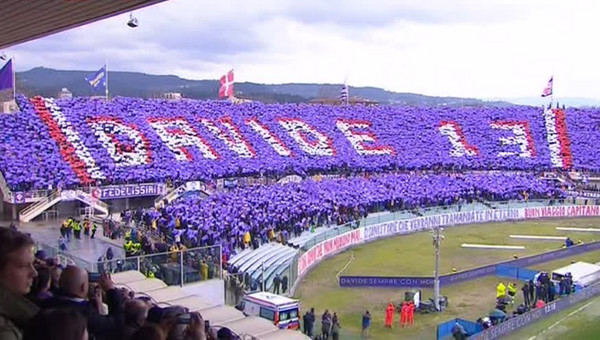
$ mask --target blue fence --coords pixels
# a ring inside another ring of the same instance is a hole
[[[533,280],[534,276],[539,272],[534,270],[518,267],[506,265],[497,265],[496,268],[496,276],[509,278],[513,278],[522,281],[526,281]]]
[[[483,330],[482,326],[474,322],[458,318],[446,322],[437,326],[437,339],[439,340],[451,337],[452,335],[452,329],[456,323],[458,323],[463,326],[468,336],[479,333]]]

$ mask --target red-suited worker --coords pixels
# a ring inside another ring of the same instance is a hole
[[[386,310],[385,321],[385,327],[393,328],[392,327],[394,314],[395,312],[395,308],[392,302],[390,301],[387,306]]]
[[[410,301],[408,305],[408,321],[412,327],[413,324],[414,326],[414,316],[415,306],[413,302],[414,301]]]
[[[408,313],[409,311],[408,304],[405,300],[402,304],[401,310],[400,313],[400,323],[401,327],[405,327],[407,325],[408,319]]]

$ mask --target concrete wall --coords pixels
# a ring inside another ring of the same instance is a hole
[[[185,292],[196,295],[200,297],[204,300],[209,301],[217,305],[225,305],[225,293],[224,289],[225,285],[224,281],[219,279],[212,279],[214,280],[203,281],[196,283],[184,285],[182,288]]]

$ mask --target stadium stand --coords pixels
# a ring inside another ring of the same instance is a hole
[[[181,306],[199,312],[215,326],[261,338],[295,337],[263,319],[247,318],[237,310],[208,301],[179,287],[189,282],[219,277],[221,268],[228,270],[227,283],[244,286],[245,291],[272,290],[276,280],[284,279],[290,287],[292,263],[300,251],[340,233],[364,226],[370,218],[382,222],[464,209],[482,210],[534,204],[537,198],[549,203],[566,198],[565,182],[540,180],[540,171],[571,167],[596,167],[595,162],[587,162],[589,142],[571,138],[564,121],[575,119],[560,110],[544,110],[530,107],[490,108],[337,107],[318,105],[265,105],[257,103],[234,105],[224,102],[183,100],[175,102],[118,98],[108,101],[84,98],[65,100],[18,97],[19,114],[0,116],[0,127],[6,132],[0,140],[0,169],[7,186],[1,181],[3,191],[46,190],[47,196],[20,213],[28,219],[64,198],[66,191],[107,218],[112,214],[108,206],[97,198],[90,189],[107,185],[131,183],[168,183],[168,190],[155,199],[155,207],[122,212],[123,223],[137,232],[125,239],[141,245],[128,255],[156,253],[167,261],[158,266],[150,261],[119,259],[111,270],[116,284],[163,307]],[[573,121],[574,128],[587,130],[596,117],[593,111],[580,111],[582,124]],[[222,253],[193,249],[206,246],[221,246]],[[218,181],[239,181],[247,185],[217,185]],[[169,269],[171,254],[180,271]]]
[[[21,113],[0,117],[0,127],[7,132],[0,144],[2,151],[0,166],[10,188],[22,191],[52,187],[71,188],[79,186],[172,181],[176,183],[229,177],[252,176],[278,177],[288,174],[311,175],[322,173],[357,173],[363,171],[409,170],[418,169],[542,170],[553,168],[564,159],[577,168],[600,168],[596,161],[587,162],[594,142],[578,137],[575,141],[569,137],[587,135],[567,131],[563,124],[547,125],[536,107],[484,108],[422,108],[381,106],[373,107],[335,107],[319,105],[267,105],[256,103],[237,105],[224,102],[187,100],[176,102],[122,98],[106,101],[84,98],[61,100],[38,98],[27,99],[21,96],[17,99]],[[578,111],[576,115],[568,115],[569,120],[578,119],[569,128],[587,130],[597,118],[592,111]],[[556,140],[549,144],[549,130]]]
[[[210,320],[212,326],[218,329],[222,327],[228,328],[239,335],[250,335],[259,339],[263,339],[267,334],[276,333],[267,338],[281,339],[284,333],[278,332],[278,328],[268,321],[257,317],[245,317],[243,313],[232,307],[226,306],[217,306],[208,301],[204,301],[197,296],[184,292],[180,287],[167,287],[165,283],[157,279],[148,279],[138,271],[128,271],[114,274],[112,278],[117,285],[122,286],[133,292],[138,296],[143,296],[150,297],[152,301],[162,307],[173,306],[180,306],[186,308],[191,312],[199,312],[206,320]]]

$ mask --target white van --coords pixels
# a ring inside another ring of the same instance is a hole
[[[272,322],[281,329],[299,329],[300,325],[299,314],[300,316],[300,306],[299,301],[278,295],[266,292],[259,292],[244,296],[243,300],[238,307],[246,316],[258,316]]]
[[[557,282],[561,280],[567,273],[571,273],[574,284],[583,287],[589,286],[593,283],[600,281],[600,266],[598,265],[585,262],[577,262],[566,266],[552,271],[552,275],[551,279]]]

